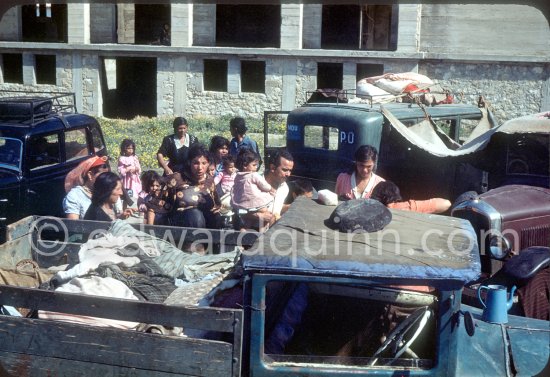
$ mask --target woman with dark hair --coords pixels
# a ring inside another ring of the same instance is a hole
[[[218,175],[223,169],[222,161],[224,157],[229,154],[230,143],[228,139],[222,136],[215,135],[211,139],[209,150],[212,161],[211,163],[215,165],[214,177]]]
[[[211,162],[210,154],[202,144],[196,144],[190,148],[187,162],[182,177],[183,182],[176,183],[175,191],[174,210],[172,217],[172,225],[185,227],[208,228],[220,228],[220,218],[219,214],[220,206],[220,202],[216,192],[213,179],[207,172]]]
[[[340,199],[344,200],[364,198],[369,198],[376,185],[385,180],[383,178],[375,174],[378,155],[376,148],[369,145],[361,145],[356,151],[354,157],[355,161],[352,167],[348,172],[340,173],[337,178],[336,186],[335,190]]]
[[[371,198],[380,202],[390,208],[423,213],[442,213],[446,211],[450,208],[451,204],[449,200],[441,198],[433,198],[426,200],[413,200],[403,201],[398,186],[389,181],[385,181],[379,183],[374,189],[371,195]]]
[[[126,209],[121,213],[119,213],[115,205],[123,194],[122,182],[119,176],[112,172],[104,172],[98,176],[95,180],[92,191],[91,203],[84,217],[85,220],[110,221],[118,219],[126,219],[133,214],[133,210],[130,208]]]
[[[188,157],[189,148],[200,141],[195,136],[188,134],[188,121],[183,117],[176,117],[173,122],[173,126],[174,134],[165,136],[157,153],[157,159],[160,167],[162,167],[164,171],[164,175],[168,175],[182,170]],[[168,162],[164,159],[168,158]]]

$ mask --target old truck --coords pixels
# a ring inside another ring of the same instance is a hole
[[[470,223],[462,219],[391,210],[392,220],[383,230],[371,233],[340,233],[325,224],[335,207],[322,205],[311,199],[299,198],[275,226],[262,235],[242,232],[130,225],[31,217],[9,226],[9,242],[0,246],[1,272],[11,271],[32,260],[41,267],[78,263],[77,251],[84,245],[73,240],[91,238],[102,229],[114,236],[115,229],[132,228],[128,236],[138,237],[136,242],[158,242],[167,248],[199,242],[214,250],[213,245],[240,246],[240,258],[231,271],[206,297],[217,291],[216,306],[191,306],[187,303],[160,303],[86,295],[0,284],[0,305],[4,308],[28,308],[31,312],[44,311],[183,328],[183,336],[139,332],[135,330],[84,325],[28,316],[0,315],[0,370],[3,376],[191,376],[349,376],[368,375],[391,376],[524,376],[547,375],[549,370],[548,322],[509,315],[507,323],[495,324],[482,320],[481,310],[460,304],[463,283],[476,279],[480,272],[478,245]]]
[[[326,188],[334,190],[337,175],[348,169],[352,162],[354,153],[360,145],[367,144],[374,146],[379,152],[377,174],[396,183],[405,199],[425,199],[435,197],[447,198],[452,201],[466,191],[484,192],[490,189],[509,184],[519,184],[549,187],[550,131],[547,119],[542,119],[528,127],[522,117],[499,126],[487,108],[464,104],[445,104],[429,106],[413,103],[389,103],[385,104],[308,102],[289,112],[267,112],[264,116],[264,141],[267,156],[278,148],[284,147],[290,151],[295,160],[293,175],[297,178],[308,178],[317,189]],[[277,125],[286,114],[284,135],[277,134]]]

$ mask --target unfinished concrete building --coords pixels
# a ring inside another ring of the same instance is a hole
[[[499,4],[407,4],[379,5],[373,2],[347,4],[275,3],[269,5],[207,4],[101,4],[95,3],[41,4],[12,7],[0,20],[0,88],[20,90],[56,90],[76,92],[78,110],[93,115],[124,118],[178,114],[195,115],[239,115],[249,117],[261,117],[264,110],[289,110],[305,102],[306,92],[320,88],[354,89],[357,79],[388,72],[414,71],[427,75],[469,102],[474,102],[481,94],[492,104],[500,120],[550,109],[550,34],[548,19],[539,9],[525,5]]]

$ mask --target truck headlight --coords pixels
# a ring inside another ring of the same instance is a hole
[[[506,238],[501,235],[491,235],[489,242],[489,250],[492,257],[498,260],[501,260],[507,257],[511,250],[511,247],[509,242]]]

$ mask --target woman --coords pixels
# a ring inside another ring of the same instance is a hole
[[[228,139],[222,136],[215,135],[211,139],[209,150],[211,156],[212,162],[215,166],[214,176],[216,176],[223,170],[222,159],[229,154],[230,143]]]
[[[82,162],[75,168],[69,172],[65,180],[65,190],[67,193],[63,201],[63,209],[65,214],[68,219],[83,219],[91,203],[92,191],[93,186],[96,179],[101,173],[108,172],[110,168],[107,157],[94,156]]]
[[[349,172],[345,172],[338,175],[335,190],[340,199],[344,200],[364,198],[369,198],[375,186],[379,183],[385,180],[373,172],[376,170],[377,158],[377,149],[369,145],[362,145],[356,150],[354,157],[355,161],[353,167]]]
[[[193,145],[198,143],[198,140],[195,136],[188,134],[188,125],[187,120],[183,117],[176,117],[173,122],[174,135],[165,136],[157,153],[157,159],[160,166],[164,171],[164,175],[168,175],[181,170],[183,168],[188,157],[189,148]],[[165,161],[167,157],[168,162]]]
[[[378,184],[372,192],[371,199],[377,200],[389,208],[424,213],[442,213],[446,211],[450,208],[451,204],[449,200],[441,198],[433,198],[426,200],[413,200],[403,201],[398,186],[389,181],[385,181]]]
[[[118,219],[126,219],[133,214],[133,209],[128,208],[120,212],[117,209],[116,205],[123,193],[122,182],[120,178],[117,174],[110,172],[105,172],[97,176],[94,183],[92,192],[91,203],[84,217],[85,220],[108,221],[112,221]]]
[[[183,183],[178,183],[175,189],[175,198],[174,211],[172,217],[172,224],[176,226],[204,228],[219,228],[220,222],[219,210],[220,208],[220,202],[214,186],[213,178],[208,175],[208,169],[211,163],[211,159],[207,150],[203,145],[197,144],[192,147],[189,151],[188,161],[184,170],[183,179]]]

